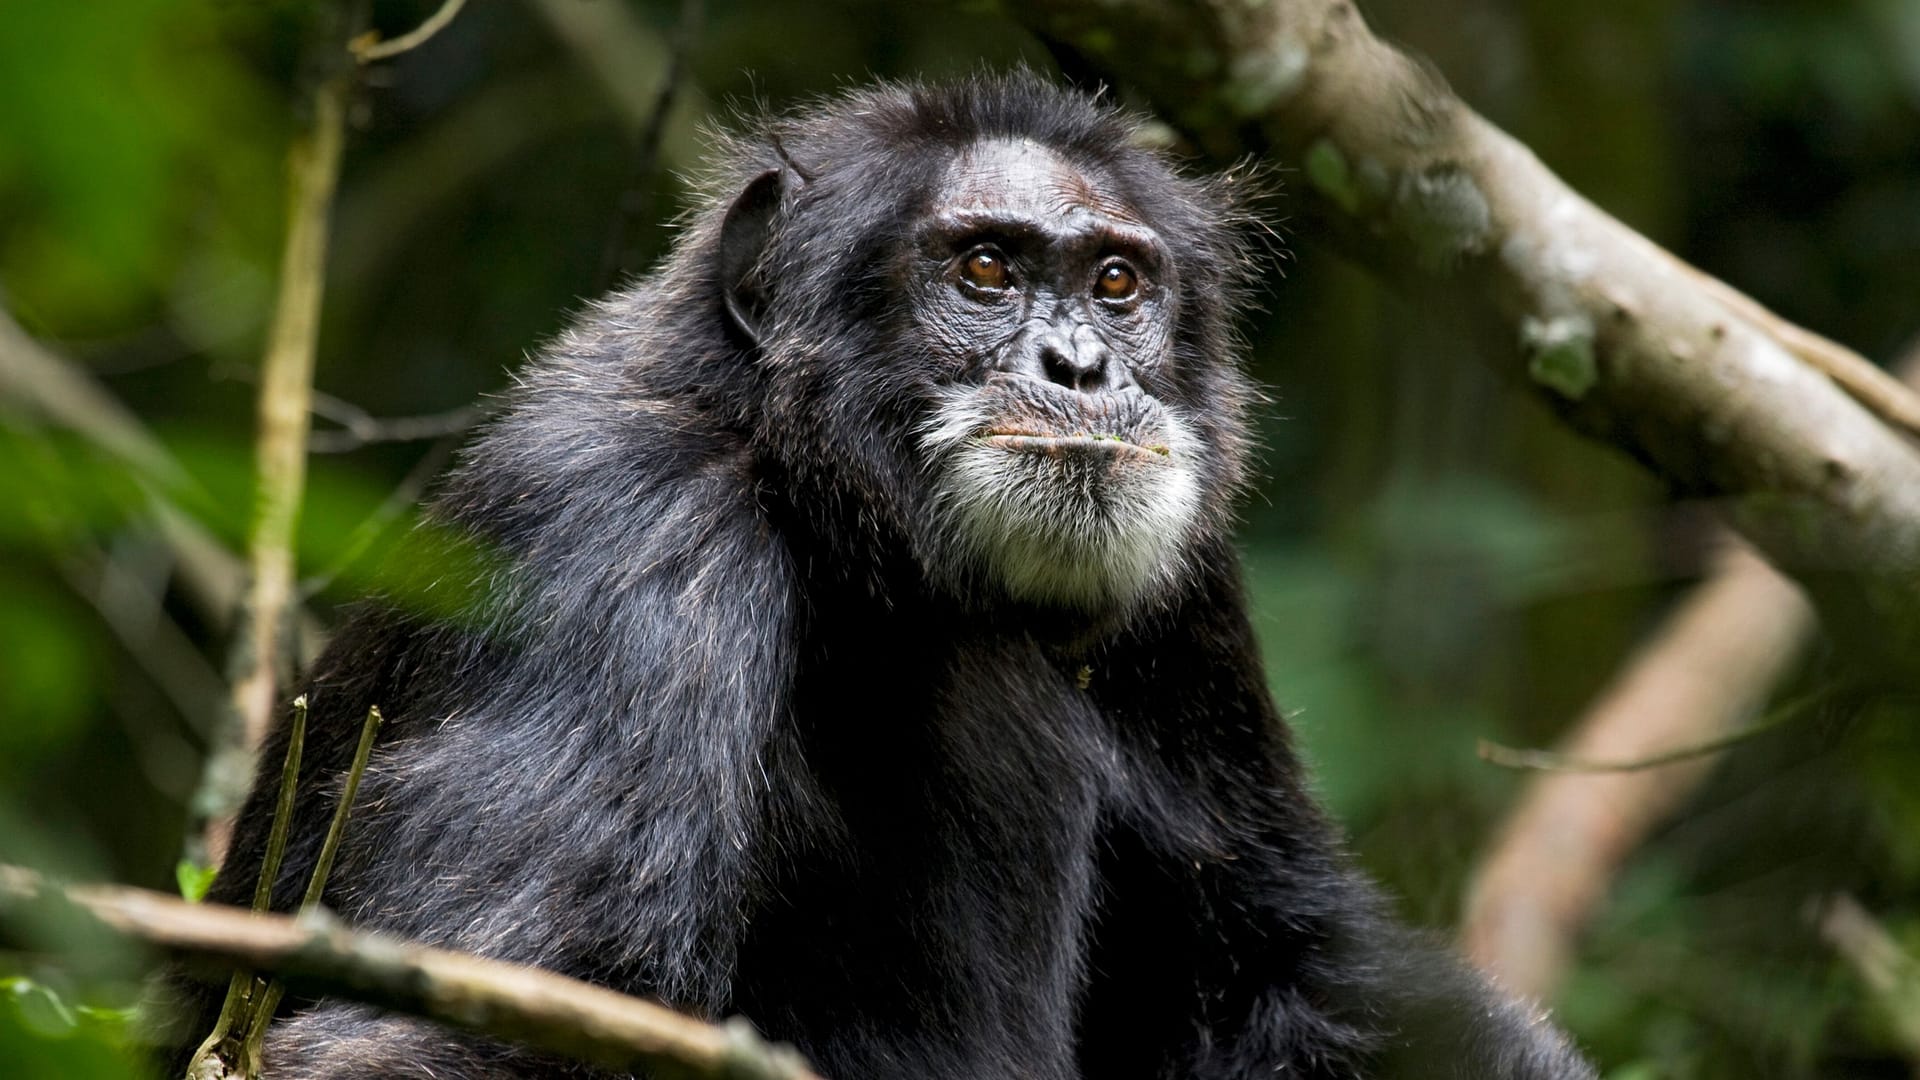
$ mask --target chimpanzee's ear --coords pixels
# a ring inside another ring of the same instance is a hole
[[[755,271],[766,249],[781,202],[791,188],[797,187],[800,180],[784,167],[765,170],[746,185],[727,212],[722,223],[718,256],[718,272],[727,312],[744,339],[757,345],[761,338],[761,323],[767,303],[766,287]]]

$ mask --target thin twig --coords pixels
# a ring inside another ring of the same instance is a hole
[[[367,766],[373,742],[383,722],[381,709],[376,705],[369,708],[350,768],[344,780],[342,792],[302,902],[302,911],[310,910],[318,905],[350,816],[352,804]]]
[[[413,30],[398,37],[381,40],[376,31],[369,31],[357,37],[348,45],[357,62],[363,65],[398,55],[421,45],[451,23],[464,6],[466,0],[444,0],[443,5]]]
[[[267,846],[251,906],[255,912],[267,912],[271,906],[272,891],[277,879],[290,834],[308,717],[308,697],[302,693],[292,702],[292,715],[288,747],[282,769],[281,781]]]
[[[1613,773],[1536,772],[1527,782],[1474,871],[1461,923],[1461,941],[1472,959],[1515,993],[1550,1000],[1573,961],[1577,939],[1606,898],[1618,871],[1660,823],[1676,812],[1712,773],[1717,761],[1699,756],[1658,769]],[[1561,750],[1575,760],[1642,761],[1670,746],[1705,743],[1733,733],[1759,711],[1770,692],[1794,667],[1818,629],[1802,592],[1751,551],[1739,546],[1724,549],[1705,579],[1688,593],[1563,737]],[[1920,380],[1920,341],[1914,342],[1892,366],[1910,385]]]
[[[208,625],[223,630],[244,590],[246,566],[204,527],[181,511],[176,501],[183,491],[197,498],[201,493],[183,466],[131,411],[97,382],[85,369],[31,337],[4,310],[0,310],[0,398],[29,407],[35,416],[78,435],[126,467],[146,495],[155,530],[173,555],[176,579]],[[308,611],[295,612],[303,640],[314,641],[324,636],[319,623]]]
[[[0,308],[0,398],[29,405],[35,413],[74,432],[130,468],[138,479],[158,490],[173,490],[192,483],[183,466],[125,405],[107,391],[81,367],[36,341],[6,310]]]
[[[66,901],[126,938],[159,947],[184,958],[277,973],[305,993],[346,997],[520,1043],[621,1072],[728,1080],[820,1080],[791,1049],[766,1043],[745,1023],[711,1024],[652,1003],[547,971],[349,930],[319,910],[298,918],[256,914],[221,905],[188,903],[157,892],[118,886],[56,888],[32,871],[0,864],[0,908],[28,901]]]
[[[354,402],[315,388],[310,393],[311,416],[340,425],[335,429],[311,430],[308,439],[308,452],[316,454],[340,454],[376,444],[422,441],[463,433],[494,412],[497,405],[489,402],[474,402],[438,412],[396,417],[378,417]],[[254,372],[244,369],[219,372],[218,378],[258,386],[259,381]]]
[[[491,413],[491,407],[481,403],[473,403],[436,413],[397,417],[376,417],[360,407],[337,397],[316,391],[313,397],[313,413],[339,424],[341,429],[313,431],[308,438],[308,451],[323,454],[342,453],[374,444],[430,440],[463,433]]]
[[[89,550],[56,556],[58,569],[74,592],[91,604],[131,657],[167,698],[190,729],[204,735],[227,689],[218,674],[180,625],[164,609],[157,587],[132,579],[105,552]],[[109,593],[136,592],[142,602],[150,605],[151,616],[136,620]],[[163,549],[171,573],[174,552]]]
[[[589,75],[599,84],[610,104],[636,131],[646,123],[658,98],[659,87],[650,73],[664,70],[669,62],[665,42],[640,19],[631,5],[616,3],[582,3],[577,0],[528,0],[528,7],[545,22],[560,41],[575,55]],[[688,98],[697,98],[697,89],[689,88]],[[699,112],[697,100],[692,111]]]
[[[1632,772],[1689,761],[1729,749],[1803,717],[1811,707],[1837,692],[1837,686],[1828,686],[1793,699],[1772,709],[1759,721],[1725,735],[1639,758],[1615,761],[1585,759],[1554,751],[1508,747],[1484,739],[1478,740],[1477,753],[1481,759],[1498,766],[1512,769],[1578,773]]]
[[[600,286],[604,290],[618,285],[621,275],[635,269],[637,238],[651,223],[660,149],[668,117],[684,81],[688,59],[703,13],[703,0],[682,0],[678,22],[669,40],[667,66],[658,92],[638,139],[626,189],[622,195],[603,255]]]
[[[333,584],[346,570],[367,553],[384,532],[410,508],[417,504],[425,488],[446,464],[457,444],[455,438],[443,438],[421,457],[375,510],[356,525],[343,544],[337,557],[319,572],[300,581],[301,596],[309,600]]]

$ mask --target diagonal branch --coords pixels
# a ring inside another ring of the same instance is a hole
[[[1604,902],[1620,867],[1659,824],[1666,820],[1716,767],[1717,758],[1695,755],[1653,768],[1630,771],[1545,773],[1531,779],[1474,874],[1463,916],[1462,936],[1468,955],[1514,993],[1550,1001],[1574,954],[1580,932]],[[1740,545],[1725,552],[1707,583],[1698,587],[1644,646],[1568,735],[1565,754],[1577,760],[1617,761],[1652,758],[1678,744],[1723,737],[1752,715],[1801,654],[1814,631],[1814,616],[1795,587]]]
[[[603,289],[617,288],[623,276],[638,270],[641,231],[652,227],[661,147],[669,117],[686,80],[694,39],[704,15],[704,0],[682,0],[679,18],[668,43],[668,59],[655,100],[636,141],[628,177],[603,254],[600,283]]]
[[[70,431],[94,445],[125,467],[146,494],[155,532],[170,552],[178,578],[202,618],[218,628],[233,612],[244,587],[246,568],[213,534],[181,510],[174,499],[193,485],[184,467],[131,411],[85,370],[30,336],[4,309],[0,309],[0,402],[22,409],[40,421]],[[296,611],[302,643],[324,641],[324,629],[310,612]]]
[[[1920,968],[1896,938],[1850,895],[1837,894],[1815,903],[1810,914],[1815,918],[1819,932],[1866,985],[1871,1002],[1892,1035],[1894,1041],[1920,1075]]]
[[[744,1024],[713,1025],[656,1004],[542,970],[348,930],[329,918],[270,916],[218,905],[189,903],[157,892],[121,886],[54,887],[32,871],[0,864],[0,908],[33,902],[66,901],[124,937],[212,967],[241,967],[278,974],[303,991],[346,997],[519,1042],[574,1059],[641,1074],[728,1080],[820,1080],[792,1050],[767,1044]]]
[[[1531,778],[1474,874],[1462,920],[1462,939],[1473,960],[1517,993],[1550,1000],[1571,959],[1580,934],[1604,900],[1620,867],[1711,773],[1715,762],[1692,756],[1660,768],[1606,776],[1547,773]],[[1816,632],[1813,613],[1798,590],[1743,547],[1726,550],[1708,579],[1691,592],[1566,736],[1566,756],[1574,760],[1672,759],[1675,746],[1726,745],[1755,729],[1739,727],[1798,660]],[[1920,342],[1915,342],[1894,365],[1907,385],[1920,384]]]
[[[1550,401],[1571,423],[1636,455],[1683,492],[1730,496],[1732,523],[1813,595],[1827,624],[1897,672],[1920,648],[1920,454],[1907,439],[1920,415],[1914,396],[1856,355],[1785,321],[1658,247],[1571,190],[1523,146],[1466,108],[1435,73],[1374,37],[1349,0],[1177,0],[1031,0],[1014,14],[1094,70],[1138,86],[1209,154],[1227,159],[1253,148],[1303,166],[1308,214],[1347,251],[1402,285],[1451,291],[1506,324],[1518,348],[1501,365]]]

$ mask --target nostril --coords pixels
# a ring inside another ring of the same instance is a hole
[[[1072,389],[1079,390],[1089,374],[1085,367],[1068,354],[1050,350],[1043,358],[1047,380]]]
[[[1041,350],[1041,357],[1046,376],[1050,381],[1077,391],[1092,391],[1104,388],[1108,354],[1103,347],[1077,349],[1058,341],[1048,341]]]

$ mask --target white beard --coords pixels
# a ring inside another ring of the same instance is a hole
[[[1175,410],[1162,405],[1165,445],[1149,451],[1130,446],[1073,448],[1057,454],[998,446],[983,437],[1002,417],[986,415],[979,393],[951,390],[920,434],[920,449],[934,468],[936,558],[929,565],[962,567],[964,572],[999,582],[1014,599],[1091,611],[1122,609],[1175,583],[1200,502],[1194,459],[1200,444]]]

